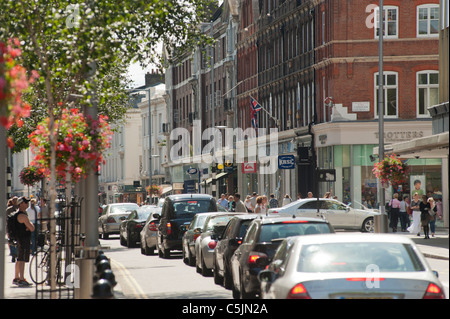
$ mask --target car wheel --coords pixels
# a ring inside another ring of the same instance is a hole
[[[206,266],[203,258],[201,258],[202,272],[201,271],[202,276],[207,277],[211,276],[212,274],[212,270],[207,268]]]
[[[214,258],[214,283],[218,285],[223,285],[224,281],[224,279],[221,275],[220,277],[219,271],[217,265],[215,255]]]
[[[134,247],[135,245],[135,243],[133,243],[132,238],[128,232],[127,235],[127,247],[130,248]]]
[[[190,248],[189,247],[187,248],[188,252],[188,265],[191,266],[195,266],[196,264],[196,257],[192,255]]]
[[[231,290],[233,286],[233,281],[231,273],[228,269],[225,262],[224,263],[224,271],[223,284],[225,288]]]
[[[127,243],[123,237],[121,233],[120,236],[120,245],[123,246],[127,246]]]
[[[103,234],[103,239],[109,239],[109,234],[105,232],[105,230],[103,227],[102,236]]]
[[[254,293],[247,293],[245,290],[244,284],[242,279],[241,277],[240,284],[240,299],[255,299],[255,297],[256,297]]]
[[[373,217],[368,217],[370,218],[365,219],[362,225],[362,232],[374,232],[374,221]]]

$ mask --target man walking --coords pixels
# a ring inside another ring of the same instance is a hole
[[[247,213],[247,210],[244,203],[240,200],[241,196],[239,193],[236,193],[234,196],[234,200],[236,204],[235,207],[235,212],[238,212]]]
[[[16,223],[16,230],[17,252],[17,260],[15,266],[15,275],[13,283],[21,287],[27,287],[32,285],[26,281],[24,277],[25,269],[25,263],[29,261],[30,255],[31,233],[35,230],[34,225],[30,221],[27,215],[26,211],[28,207],[29,201],[26,197],[20,197],[17,202],[18,206],[18,210],[15,215]]]

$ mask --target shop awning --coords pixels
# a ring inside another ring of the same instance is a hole
[[[449,156],[449,132],[443,132],[443,133],[431,135],[426,137],[418,138],[408,141],[391,144],[385,146],[385,154],[395,154],[400,157],[407,158],[443,158]],[[378,147],[374,147],[373,152],[374,154],[378,154]]]
[[[227,172],[223,172],[216,175],[216,180],[220,179],[224,177],[230,173]],[[208,178],[207,180],[206,178],[206,183],[208,184],[212,182],[213,178]]]

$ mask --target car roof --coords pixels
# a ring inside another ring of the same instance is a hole
[[[317,234],[305,236],[299,236],[294,238],[301,241],[303,245],[312,244],[341,243],[351,242],[354,243],[374,243],[374,242],[410,244],[414,244],[414,242],[408,237],[389,234],[359,233],[353,233],[349,234]]]
[[[167,199],[174,200],[193,199],[210,199],[214,198],[210,195],[206,194],[178,194],[174,195],[170,195],[165,198]]]
[[[139,207],[139,205],[135,203],[110,203],[112,204],[107,204],[107,206],[118,206],[131,205],[135,205]]]
[[[318,223],[329,223],[327,220],[319,218],[303,217],[299,217],[273,216],[261,216],[261,220],[260,218],[262,224],[272,224],[279,223],[287,221],[304,221]]]

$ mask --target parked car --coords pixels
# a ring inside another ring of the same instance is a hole
[[[346,229],[358,229],[364,232],[373,232],[374,228],[374,216],[381,214],[377,211],[368,209],[355,209],[337,200],[324,198],[310,198],[298,200],[280,208],[269,209],[269,214],[294,215],[304,217],[325,217],[335,229],[339,228]],[[319,216],[317,213],[319,206]]]
[[[128,210],[129,214],[127,218],[121,222],[120,227],[119,233],[120,237],[120,245],[126,246],[130,248],[135,246],[140,240],[140,233],[144,226],[148,217],[154,209],[158,208],[153,205],[145,205],[133,210],[129,211]]]
[[[196,214],[187,228],[187,230],[184,234],[182,239],[183,261],[187,264],[191,266],[195,266],[196,257],[195,256],[195,240],[201,235],[202,229],[207,217],[212,214],[216,214],[213,211],[208,213],[200,213]]]
[[[103,210],[102,215],[98,219],[98,226],[99,236],[103,236],[104,239],[108,239],[110,234],[119,234],[120,229],[120,223],[128,217],[129,213],[126,212],[132,210],[139,208],[138,204],[132,203],[114,203],[112,204],[108,204]]]
[[[196,270],[204,276],[208,276],[212,274],[213,264],[213,253],[219,237],[223,232],[230,219],[237,215],[244,213],[218,212],[218,213],[209,215],[204,224],[200,236],[199,235],[195,242],[196,262]]]
[[[260,285],[257,276],[260,271],[264,269],[270,263],[272,258],[282,239],[292,236],[328,233],[334,233],[333,227],[324,219],[301,217],[264,217],[260,216],[252,221],[245,235],[241,245],[235,251],[231,259],[231,269],[233,281],[233,298],[240,298],[244,299],[255,298],[260,292]]]
[[[445,293],[442,285],[437,277],[437,273],[431,270],[424,257],[410,238],[388,234],[345,234],[333,236],[328,235],[296,237],[286,240],[280,246],[269,268],[259,274],[263,298],[293,299],[445,299]]]
[[[182,250],[182,238],[187,226],[192,220],[197,213],[210,212],[217,212],[217,207],[216,202],[212,196],[205,194],[182,194],[178,195],[171,195],[166,197],[162,208],[160,223],[158,227],[157,244],[158,253],[160,257],[169,258],[171,250]]]
[[[146,221],[145,224],[140,233],[140,241],[141,253],[144,255],[154,255],[157,248],[157,234],[158,230],[157,228],[159,225],[159,221],[161,217],[161,208],[157,206],[157,207],[153,208]]]
[[[232,255],[242,242],[242,240],[252,220],[259,216],[255,214],[245,214],[243,215],[238,215],[233,217],[227,225],[224,231],[220,237],[214,250],[213,257],[213,267],[214,281],[216,284],[223,285],[227,289],[232,289],[232,277],[230,267],[230,263]]]

